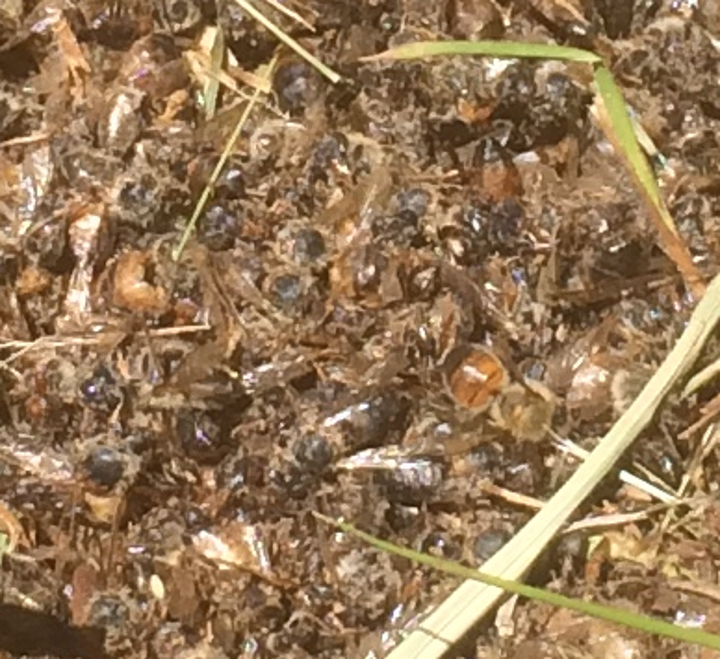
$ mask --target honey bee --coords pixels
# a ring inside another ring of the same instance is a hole
[[[615,316],[609,316],[598,326],[577,339],[568,347],[548,361],[544,383],[554,391],[565,396],[566,408],[584,421],[595,419],[612,409],[617,414],[622,414],[642,388],[652,372],[631,360],[635,350],[630,342],[622,349],[612,347],[611,335],[624,335]]]
[[[503,364],[491,350],[483,347],[474,347],[465,345],[454,348],[447,356],[444,365],[444,376],[446,388],[453,399],[464,408],[478,412],[485,410],[490,406],[495,397],[509,385],[509,375]]]
[[[389,265],[386,258],[372,246],[372,222],[388,198],[392,179],[390,172],[384,168],[379,167],[327,210],[322,222],[328,228],[332,227],[332,234],[336,237],[335,244],[336,257],[330,270],[330,284],[335,295],[348,298],[364,297],[378,291]]]
[[[168,296],[164,289],[158,286],[154,286],[146,280],[147,271],[151,261],[151,254],[139,251],[130,251],[121,256],[116,264],[113,297],[114,304],[139,312],[156,313],[161,313],[167,308]]]
[[[491,417],[496,426],[510,432],[517,440],[541,440],[545,435],[554,415],[556,405],[555,398],[550,391],[538,382],[529,380],[521,383],[514,383],[508,386],[493,402],[490,412]]]
[[[555,412],[555,396],[539,382],[522,379],[512,382],[509,371],[497,355],[487,347],[465,345],[454,348],[448,355],[444,364],[444,378],[446,388],[452,399],[462,407],[477,413],[488,411],[495,426],[508,432],[519,440],[540,440],[545,434]]]

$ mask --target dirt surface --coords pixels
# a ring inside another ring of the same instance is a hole
[[[179,261],[170,257],[252,89],[278,42],[230,0],[10,1],[0,5],[0,526],[11,546],[2,559],[0,650],[9,657],[378,657],[456,582],[338,535],[312,517],[314,511],[345,519],[383,538],[477,566],[499,549],[575,469],[546,428],[589,449],[616,420],[678,337],[695,302],[658,244],[652,221],[628,174],[594,121],[586,71],[558,63],[450,58],[398,63],[358,63],[359,58],[402,43],[433,38],[501,38],[582,46],[602,53],[659,153],[653,160],[670,209],[703,275],[713,277],[720,262],[720,129],[720,3],[680,1],[302,0],[293,5],[313,30],[257,2],[280,26],[344,77],[334,86],[299,58],[280,49],[270,95],[254,109]],[[553,589],[717,631],[720,510],[715,499],[719,473],[712,383],[683,403],[673,397],[621,466],[692,501],[671,514],[612,474],[576,516],[607,516],[606,524],[563,536],[529,579]],[[511,602],[459,651],[471,657],[698,657],[699,650],[521,601]],[[217,114],[204,103],[214,26],[222,27],[228,64],[218,98]]]

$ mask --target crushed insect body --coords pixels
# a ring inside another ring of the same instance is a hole
[[[352,535],[331,531],[314,513],[349,523],[401,546],[482,568],[568,483],[618,420],[629,413],[682,335],[720,265],[718,26],[712,2],[393,0],[157,0],[122,2],[41,0],[3,3],[0,13],[0,544],[3,578],[0,653],[11,657],[382,657],[413,636],[457,584],[456,578],[376,550]],[[531,576],[537,585],[570,596],[716,629],[718,436],[717,343],[713,336],[698,362],[698,376],[677,385],[617,466],[573,508]],[[475,628],[460,652],[471,657],[697,656],[689,643],[625,632],[524,599],[507,604],[495,624]]]

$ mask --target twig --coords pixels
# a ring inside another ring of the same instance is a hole
[[[584,532],[606,528],[623,526],[648,519],[650,515],[660,510],[666,510],[669,505],[673,507],[680,503],[680,499],[674,503],[657,505],[638,512],[609,514],[582,519],[571,524],[562,530],[562,534],[569,534],[575,532]]]
[[[720,395],[716,395],[706,404],[700,409],[701,417],[689,426],[677,436],[681,440],[688,440],[698,431],[713,421],[720,413]]]
[[[283,43],[293,50],[333,83],[336,84],[341,80],[341,76],[325,65],[305,49],[295,40],[290,37],[258,10],[247,0],[234,0],[238,5],[253,18],[260,23]]]
[[[686,398],[693,394],[717,376],[720,372],[720,359],[718,359],[692,376],[687,383],[681,394],[681,398]]]
[[[15,146],[26,145],[48,140],[51,136],[50,132],[40,131],[30,135],[13,138],[0,142],[0,148],[5,148]]]
[[[227,162],[253,109],[260,98],[261,91],[256,88],[250,100],[246,105],[244,110],[227,142],[218,162],[210,176],[209,180],[196,204],[192,215],[186,226],[180,241],[171,254],[174,261],[178,260],[193,232],[198,219],[211,195],[215,184]],[[268,66],[266,76],[270,78],[278,58],[276,56]]]
[[[679,500],[676,496],[657,487],[625,470],[622,470],[619,474],[621,481],[662,502],[669,503],[675,503]],[[591,454],[571,440],[564,438],[556,438],[559,448],[564,451],[584,461]]]
[[[107,342],[107,333],[100,333],[89,336],[45,336],[33,341],[15,340],[0,340],[0,349],[13,350],[18,350],[0,363],[0,368],[4,368],[16,360],[29,352],[42,349],[64,348],[78,346],[92,346]],[[167,337],[188,334],[210,330],[212,326],[205,324],[200,324],[163,328],[148,329],[148,337]],[[117,334],[125,334],[121,329],[114,329],[109,332]]]
[[[302,25],[312,32],[316,31],[314,26],[310,23],[298,13],[292,9],[291,9],[277,0],[264,0],[267,4],[276,10],[284,14],[293,20]]]

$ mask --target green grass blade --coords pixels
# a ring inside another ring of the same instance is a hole
[[[665,204],[656,181],[655,176],[642,150],[621,92],[608,69],[601,65],[595,68],[594,79],[600,99],[597,118],[608,138],[613,144],[618,154],[625,162],[636,182],[637,186],[652,212],[661,241],[661,246],[675,264],[688,286],[699,299],[704,290],[703,279],[676,227],[674,221]]]
[[[653,172],[639,144],[632,121],[627,110],[622,94],[609,70],[603,66],[598,66],[595,71],[595,81],[614,131],[617,142],[622,148],[622,152],[638,181],[643,188],[647,197],[663,216],[663,220],[673,232],[677,233],[673,220],[665,207]]]
[[[720,650],[720,636],[695,628],[685,628],[652,617],[605,605],[572,598],[518,582],[499,578],[448,560],[442,559],[393,544],[361,531],[350,524],[337,521],[316,513],[317,517],[325,521],[381,550],[459,577],[476,580],[524,597],[559,607],[579,612],[590,616],[626,626],[642,632],[669,637],[680,641]]]
[[[429,41],[404,44],[390,49],[380,54],[361,58],[364,61],[410,59],[417,59],[427,57],[461,55],[486,56],[502,58],[517,58],[552,59],[593,64],[601,63],[602,59],[597,54],[581,49],[550,44],[540,44],[504,41]]]

